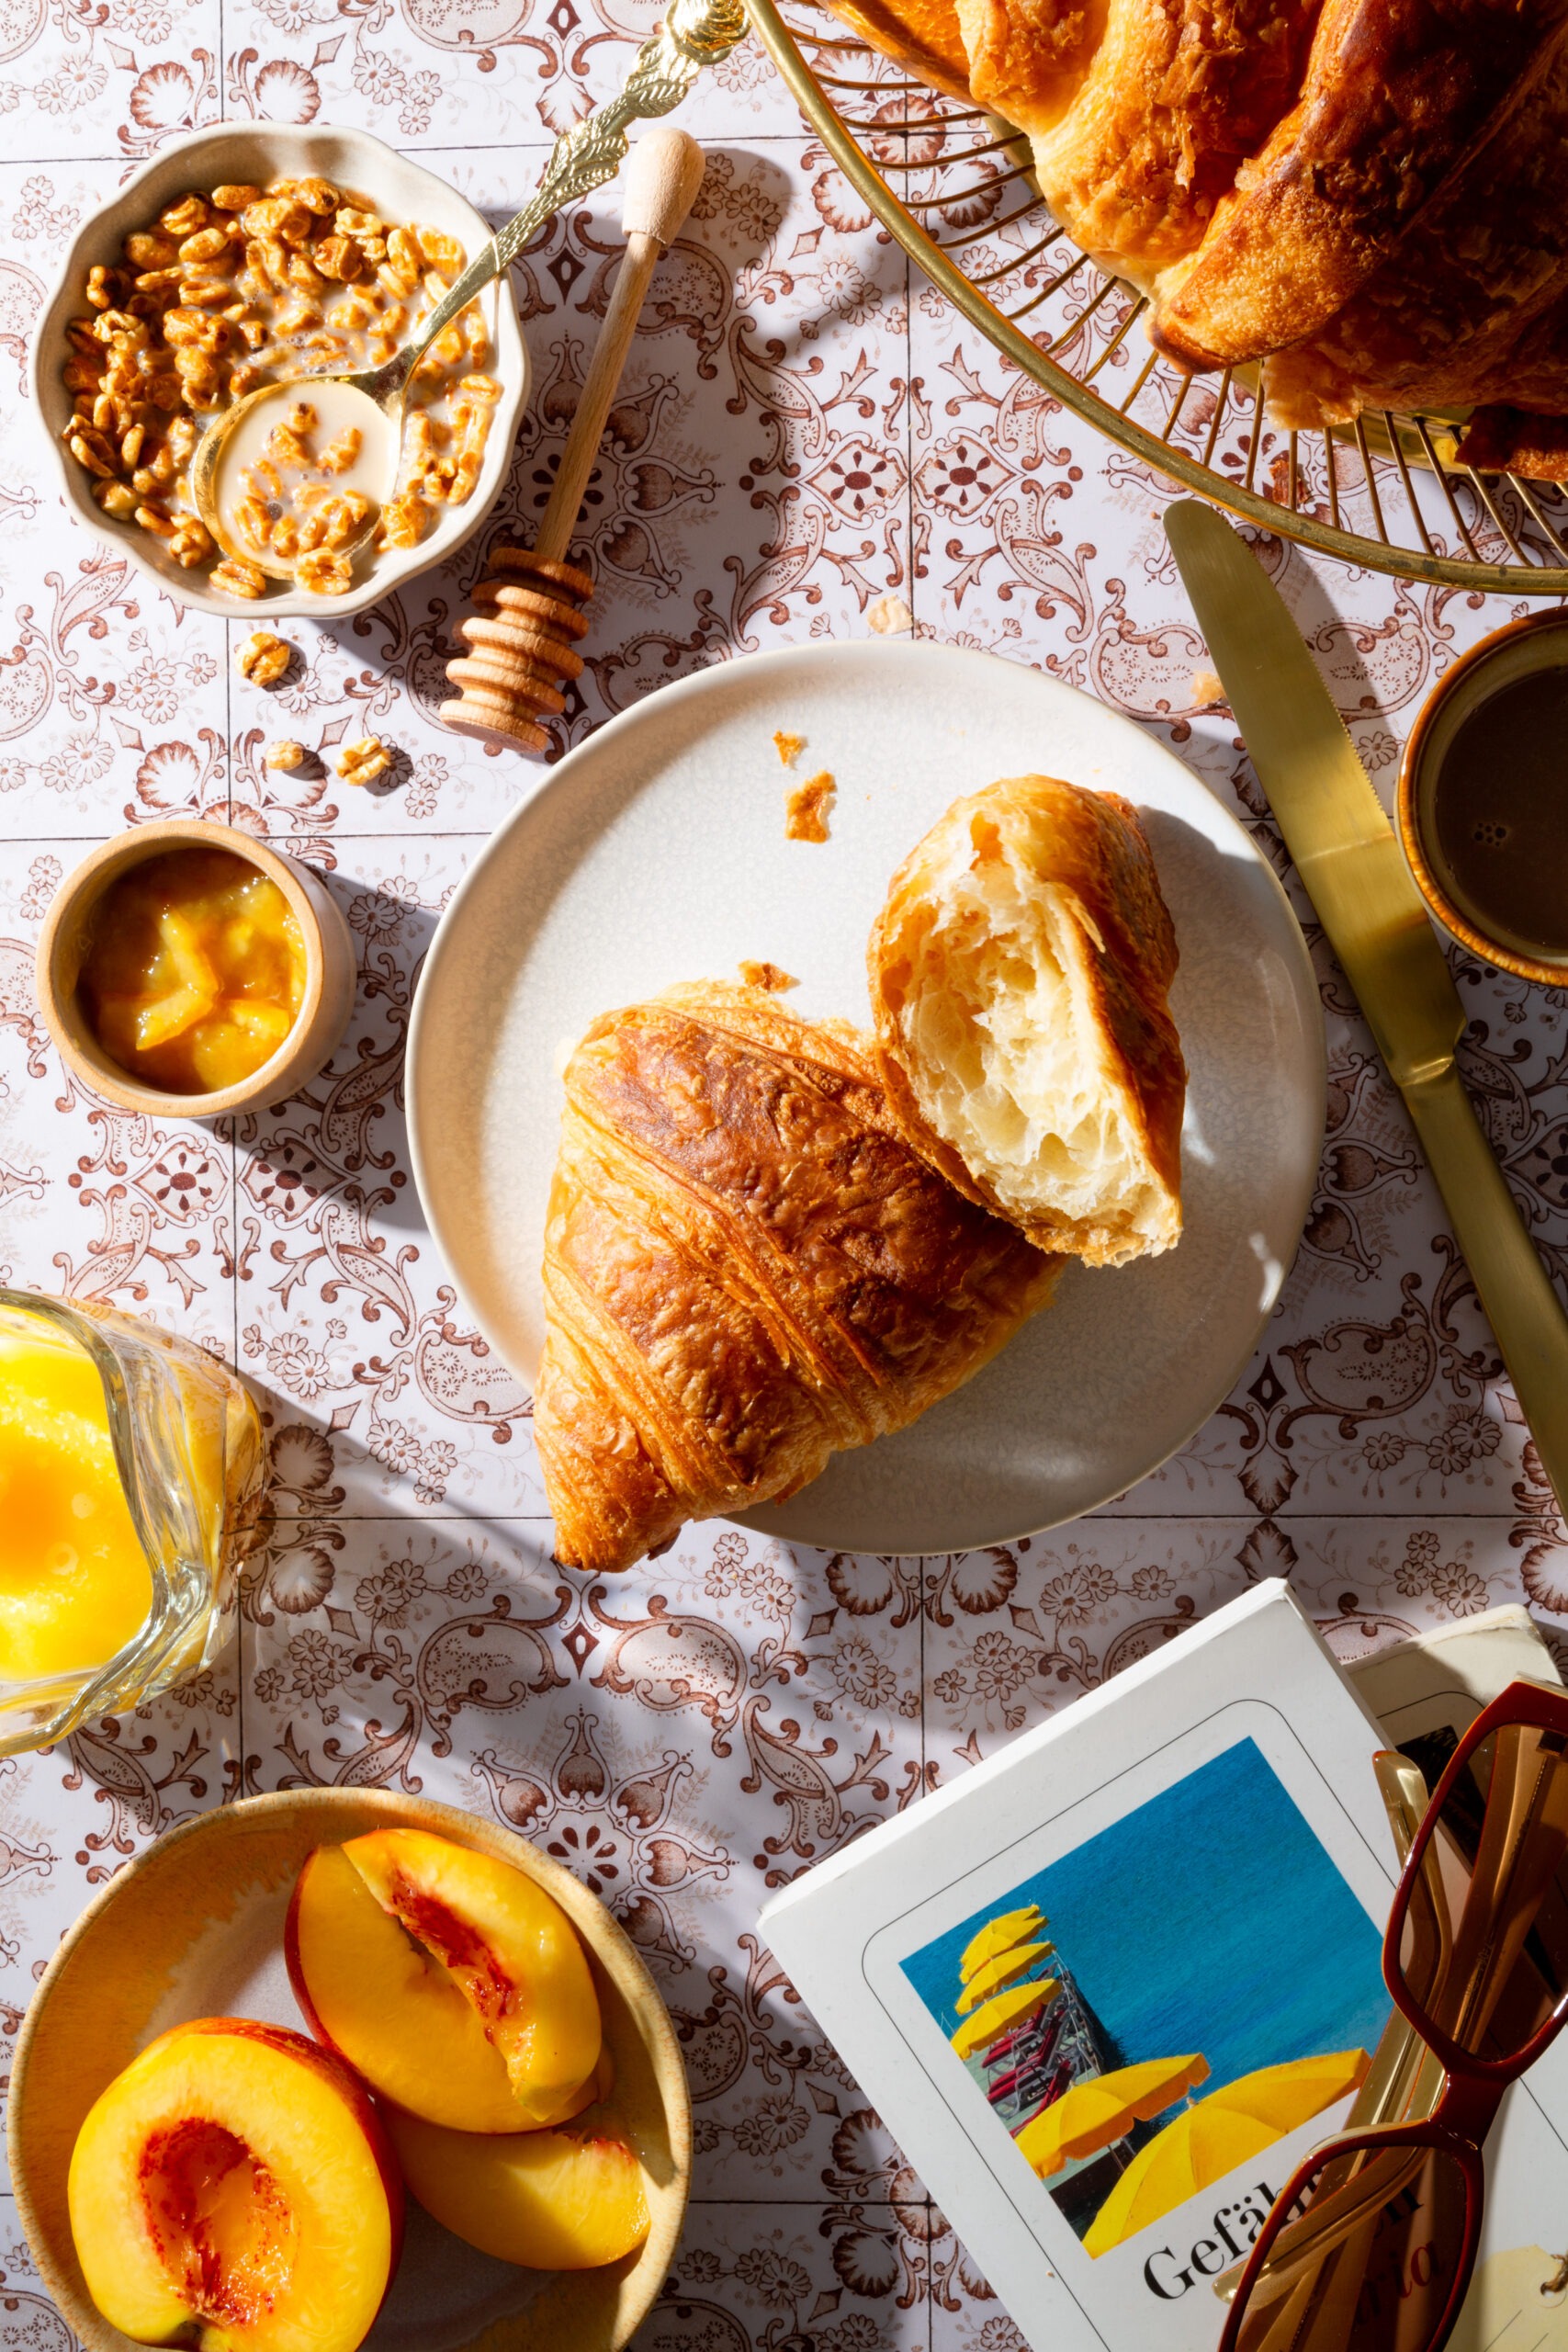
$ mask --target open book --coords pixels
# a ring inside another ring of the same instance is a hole
[[[1392,2008],[1381,1972],[1382,1933],[1398,1867],[1371,1759],[1390,1740],[1283,1583],[1261,1585],[914,1808],[799,1879],[763,1911],[767,1939],[1037,2352],[1213,2352],[1222,2320],[1212,2283],[1246,2254],[1285,2177],[1347,2117]],[[1568,2119],[1568,2056],[1560,2044],[1509,2102],[1489,2154],[1491,2197],[1483,2254],[1568,2241],[1568,2150],[1545,2109]],[[1428,1705],[1418,1733],[1432,1735],[1440,1712]]]

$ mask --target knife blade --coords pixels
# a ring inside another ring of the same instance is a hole
[[[1459,1077],[1455,1052],[1466,1018],[1443,953],[1393,831],[1288,607],[1247,546],[1216,510],[1186,499],[1167,510],[1167,535],[1237,726],[1288,849],[1413,1121],[1558,1503],[1568,1504],[1568,1320]]]

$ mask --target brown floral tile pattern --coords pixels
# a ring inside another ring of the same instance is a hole
[[[79,2352],[78,2340],[50,2301],[36,2274],[12,2198],[7,2194],[0,2198],[0,2342],[15,2352]]]
[[[838,1606],[827,1562],[729,1529],[609,1581],[563,1571],[548,1555],[548,1521],[321,1517],[280,1522],[271,1556],[249,1587],[240,1649],[244,1789],[373,1783],[419,1791],[516,1827],[581,1875],[619,1917],[657,1974],[678,2021],[697,2099],[700,2172],[710,2194],[818,2194],[840,2125],[864,2106],[835,2056],[820,2041],[756,1935],[756,1916],[769,1891],[919,1795],[923,1784],[921,1620],[888,1594],[871,1614]]]
[[[1324,1153],[1304,1241],[1273,1319],[1225,1406],[1175,1459],[1090,1521],[987,1554],[915,1561],[810,1553],[710,1525],[624,1578],[582,1578],[554,1563],[524,1388],[486,1350],[423,1226],[407,1159],[401,1057],[423,953],[467,864],[537,773],[446,735],[434,721],[452,623],[479,571],[482,541],[355,622],[290,625],[296,661],[267,693],[233,676],[234,628],[184,613],[66,518],[23,392],[28,339],[57,262],[85,214],[175,130],[220,116],[355,121],[419,153],[500,221],[535,183],[553,133],[615,83],[658,14],[652,0],[408,0],[401,9],[283,0],[130,0],[108,12],[0,0],[0,1275],[50,1291],[84,1290],[193,1334],[239,1362],[267,1419],[275,1541],[250,1575],[238,1640],[209,1678],[47,1754],[0,1766],[0,2073],[36,1976],[84,1900],[166,1826],[245,1792],[340,1782],[417,1788],[534,1836],[604,1896],[646,1953],[675,2014],[695,2094],[699,2167],[689,2232],[643,2344],[668,2352],[1017,2352],[1021,2340],[757,1936],[765,1894],[1265,1575],[1290,1576],[1341,1657],[1523,1596],[1559,1644],[1568,1637],[1568,1544],[1403,1114],[1303,899],[1330,1045]],[[902,599],[917,630],[1045,668],[1153,729],[1234,809],[1295,888],[1189,616],[1158,525],[1170,492],[1001,362],[875,228],[748,44],[684,109],[710,154],[694,214],[655,277],[580,532],[598,582],[586,670],[557,733],[561,746],[674,676],[767,646],[861,634],[881,599]],[[229,819],[308,859],[336,892],[356,942],[361,988],[348,1037],[299,1097],[238,1123],[124,1120],[80,1093],[39,1024],[30,967],[37,929],[61,876],[95,839],[175,810]],[[1382,793],[1422,696],[1503,606],[1309,563],[1271,539],[1258,546],[1310,640]],[[1538,1245],[1568,1275],[1568,996],[1525,988],[1458,956],[1466,1074]],[[615,265],[617,206],[607,190],[549,228],[513,273],[536,373],[496,527],[527,537],[545,503]],[[6,2202],[0,2205],[0,2342],[65,2352]],[[373,729],[398,752],[385,783],[356,792],[335,776],[337,746]],[[281,734],[308,743],[308,765],[279,776],[260,755]]]

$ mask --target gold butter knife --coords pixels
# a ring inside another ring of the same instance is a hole
[[[1460,1080],[1454,1053],[1466,1019],[1443,954],[1389,822],[1288,608],[1246,545],[1215,510],[1189,499],[1171,505],[1166,517],[1167,535],[1241,735],[1293,861],[1412,1118],[1561,1510],[1568,1505],[1568,1320]]]

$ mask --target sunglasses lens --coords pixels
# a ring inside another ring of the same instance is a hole
[[[1499,2063],[1512,2059],[1528,2046],[1568,1995],[1568,1743],[1561,1734],[1508,1724],[1476,1747],[1443,1804],[1416,1875],[1403,1928],[1398,1965],[1404,1986],[1425,2019],[1468,2053]]]
[[[1307,2184],[1234,2322],[1234,2352],[1430,2352],[1453,2301],[1467,2243],[1468,2179],[1459,2163],[1444,2150],[1379,2145],[1350,2155],[1329,2154]]]

